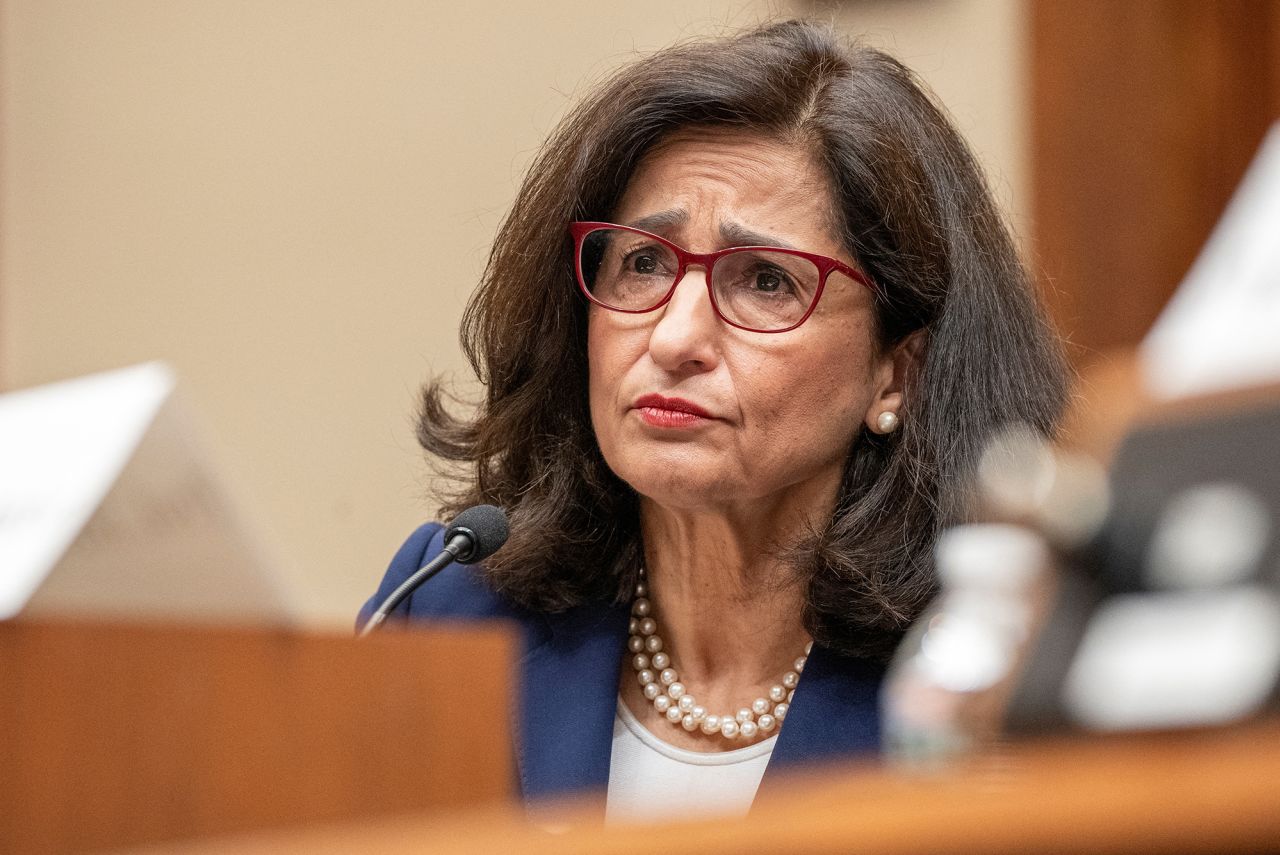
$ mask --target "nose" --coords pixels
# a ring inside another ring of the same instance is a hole
[[[665,370],[678,373],[695,373],[712,370],[718,363],[720,339],[723,330],[710,299],[705,270],[699,266],[688,270],[663,308],[659,310],[660,316],[652,332],[649,345],[650,354],[655,363]]]

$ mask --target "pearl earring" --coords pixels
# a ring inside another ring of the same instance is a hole
[[[899,418],[896,413],[889,411],[883,411],[877,418],[876,423],[879,433],[884,434],[889,434],[896,430],[899,425]]]

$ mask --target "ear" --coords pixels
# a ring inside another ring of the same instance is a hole
[[[904,401],[904,393],[908,380],[917,369],[923,357],[925,334],[923,330],[917,330],[904,338],[890,348],[881,356],[874,372],[875,392],[864,418],[864,423],[871,432],[879,434],[888,434],[896,430],[900,422]]]

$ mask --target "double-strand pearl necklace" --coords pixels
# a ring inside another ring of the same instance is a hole
[[[792,698],[813,643],[806,644],[803,655],[794,660],[794,670],[786,672],[779,683],[772,686],[765,697],[756,698],[750,705],[730,714],[709,714],[686,689],[663,647],[647,596],[647,587],[642,577],[636,586],[629,629],[629,649],[633,655],[632,663],[645,698],[670,722],[690,732],[700,729],[707,736],[718,733],[726,739],[750,740],[759,735],[767,735],[780,728],[787,715]]]

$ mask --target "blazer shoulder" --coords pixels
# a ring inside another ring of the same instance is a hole
[[[495,592],[484,582],[477,568],[456,563],[447,567],[420,587],[391,616],[412,620],[479,620],[493,618],[528,620],[530,615]],[[415,572],[443,551],[445,527],[436,521],[422,525],[413,532],[395,554],[376,592],[361,609],[358,621],[361,626],[382,601]]]

